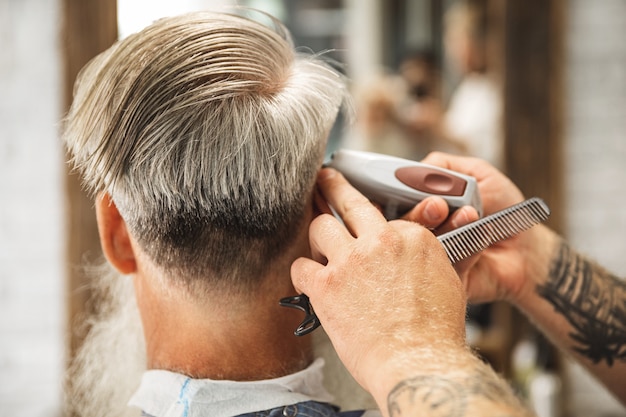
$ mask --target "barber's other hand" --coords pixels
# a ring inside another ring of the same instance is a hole
[[[442,350],[446,347],[458,352],[465,350],[465,293],[458,276],[452,267],[442,246],[431,232],[417,224],[403,220],[387,221],[378,209],[348,183],[339,172],[324,168],[318,178],[318,186],[324,197],[342,219],[343,224],[329,214],[321,214],[310,225],[310,240],[312,259],[300,258],[292,264],[292,280],[297,290],[307,294],[318,316],[344,364],[357,380],[366,388],[380,376],[375,373],[400,352],[411,350]]]
[[[461,276],[470,302],[485,302],[502,299],[515,302],[533,287],[532,277],[541,274],[531,268],[537,267],[535,260],[539,258],[542,251],[550,250],[547,246],[552,239],[544,226],[535,226],[530,230],[494,245],[473,258],[458,265],[457,270]],[[485,214],[490,214],[520,202],[525,198],[514,183],[489,163],[477,158],[456,156],[436,152],[428,155],[422,162],[459,172],[476,178]],[[419,206],[412,211],[411,221],[423,222]],[[453,226],[459,227],[465,219],[457,217]]]

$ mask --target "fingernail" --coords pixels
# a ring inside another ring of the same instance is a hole
[[[436,203],[429,201],[426,205],[424,209],[424,215],[427,221],[430,222],[435,222],[439,220],[440,216],[440,214]]]
[[[331,168],[324,168],[320,170],[318,174],[318,180],[323,180],[331,178],[334,176],[335,176],[335,170]]]
[[[471,219],[467,211],[463,208],[461,208],[457,214],[453,219],[451,223],[454,228],[459,228],[457,227],[463,226],[469,223],[470,223]]]

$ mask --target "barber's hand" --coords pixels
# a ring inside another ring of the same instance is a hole
[[[297,290],[307,294],[313,307],[343,362],[359,383],[368,389],[377,378],[376,372],[400,352],[418,349],[441,352],[444,348],[465,352],[465,294],[460,280],[450,263],[442,246],[432,233],[420,225],[403,220],[387,221],[378,209],[348,183],[340,173],[331,169],[323,169],[318,178],[319,190],[343,221],[343,224],[330,214],[320,214],[310,225],[310,240],[312,259],[300,258],[293,263],[291,272],[294,285]]]
[[[546,246],[546,227],[536,226],[530,230],[496,244],[474,257],[457,265],[457,270],[461,276],[467,291],[469,302],[484,302],[502,299],[514,301],[523,295],[532,285],[530,277],[533,275],[528,269],[540,249]],[[488,163],[476,158],[455,156],[442,153],[431,153],[422,162],[459,172],[476,178],[485,213],[490,214],[520,202],[525,198],[513,182]],[[458,227],[475,219],[469,210],[462,214],[456,213],[445,224],[445,229]],[[425,200],[408,214],[410,220],[424,223],[425,206],[429,201]],[[447,208],[439,210],[439,217],[444,219],[447,214]],[[431,206],[432,212],[437,213],[433,208],[439,206]]]

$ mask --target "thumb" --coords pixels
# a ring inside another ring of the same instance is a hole
[[[296,291],[310,295],[315,292],[315,277],[324,267],[324,266],[309,258],[301,257],[294,261],[291,266],[291,275],[292,283]]]

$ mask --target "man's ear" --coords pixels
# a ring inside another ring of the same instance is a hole
[[[96,215],[101,244],[104,254],[108,260],[117,270],[123,274],[130,274],[136,272],[137,268],[135,255],[127,229],[125,221],[121,216],[115,204],[108,193],[101,193],[96,199]]]

